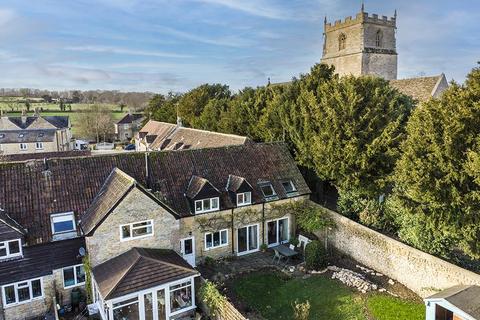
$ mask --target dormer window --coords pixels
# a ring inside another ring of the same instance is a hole
[[[21,241],[20,239],[16,239],[10,241],[0,242],[0,259],[7,259],[22,256],[22,252]]]
[[[219,197],[214,197],[216,198],[212,198],[200,200],[196,200],[195,203],[195,213],[202,213],[215,211],[219,210]]]
[[[64,213],[56,214],[51,215],[51,222],[52,232],[54,240],[62,240],[71,238],[76,237],[76,230],[75,217],[73,212]]]
[[[238,193],[236,196],[237,200],[237,206],[243,206],[251,204],[251,192],[246,192],[242,193]]]
[[[291,193],[296,192],[296,189],[292,181],[290,180],[282,182],[282,185],[284,189],[287,194]]]

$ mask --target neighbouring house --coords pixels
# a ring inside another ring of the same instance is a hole
[[[142,122],[144,118],[143,114],[135,113],[129,113],[113,125],[115,126],[115,132],[117,139],[123,142],[127,142],[134,138],[137,133],[141,127]]]
[[[71,124],[68,116],[42,116],[37,112],[32,116],[27,116],[25,113],[20,116],[15,117],[2,115],[0,118],[0,154],[7,155],[24,153],[55,152],[72,150],[71,141]]]
[[[402,93],[411,97],[418,102],[423,102],[427,101],[432,98],[439,98],[444,91],[448,88],[448,83],[446,78],[443,73],[437,76],[424,77],[410,78],[398,80],[390,80],[390,85],[398,90]]]
[[[470,285],[458,285],[435,294],[425,299],[426,309],[426,320],[480,320],[480,286]]]
[[[249,142],[249,138],[241,136],[183,127],[181,120],[174,124],[149,120],[139,132],[135,139],[136,151],[152,151],[173,150],[190,149],[207,148],[234,145],[241,145]]]
[[[0,228],[0,287],[2,296],[0,319],[15,320],[41,315],[52,305],[55,296],[61,297],[60,305],[68,304],[72,288],[84,288],[85,276],[82,259],[85,247],[92,271],[92,294],[102,319],[178,319],[195,311],[195,279],[200,274],[193,268],[206,257],[215,258],[247,254],[259,251],[261,244],[272,246],[287,242],[295,232],[295,220],[293,215],[275,209],[277,204],[307,198],[310,191],[286,146],[281,143],[248,144],[243,145],[186,150],[48,159],[0,164],[0,205],[1,210]]]

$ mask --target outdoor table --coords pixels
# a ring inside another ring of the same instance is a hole
[[[290,259],[290,258],[298,254],[298,252],[294,250],[293,250],[288,247],[284,245],[279,245],[271,248],[280,255],[287,258],[286,264]]]

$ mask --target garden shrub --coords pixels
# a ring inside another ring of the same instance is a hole
[[[225,297],[218,290],[214,283],[210,281],[206,281],[201,287],[199,293],[200,298],[203,303],[209,308],[210,316],[214,319],[219,316],[219,314],[227,301]]]
[[[320,241],[316,240],[311,242],[306,246],[305,251],[305,259],[306,267],[311,270],[318,270],[326,267],[328,262],[328,256],[324,246]]]

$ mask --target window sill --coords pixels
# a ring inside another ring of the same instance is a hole
[[[32,299],[25,301],[20,302],[13,304],[8,304],[4,305],[4,309],[6,309],[16,307],[25,304],[34,302],[40,300],[44,299],[44,298],[43,294],[41,297],[36,297]]]
[[[230,244],[227,243],[225,244],[223,244],[221,245],[208,248],[205,248],[205,251],[209,251],[217,249],[224,247],[226,247]]]
[[[250,203],[246,203],[240,204],[237,203],[237,207],[242,207],[252,205],[251,201]]]
[[[85,286],[85,282],[80,283],[75,285],[67,286],[65,287],[64,285],[64,289],[70,289],[78,287]]]
[[[139,240],[151,237],[153,237],[153,233],[151,234],[150,234],[142,236],[126,238],[122,238],[121,237],[120,242],[126,242],[135,240]]]
[[[217,209],[202,211],[195,211],[195,214],[200,214],[213,212],[220,211],[220,210],[218,207]]]

